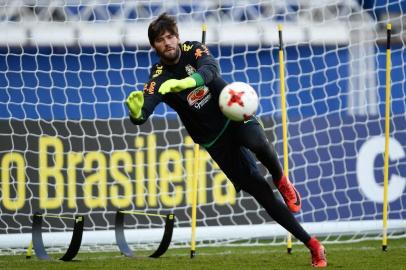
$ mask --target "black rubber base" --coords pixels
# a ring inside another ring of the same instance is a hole
[[[134,257],[135,255],[133,251],[129,247],[124,234],[124,219],[125,215],[119,209],[116,213],[115,222],[115,231],[116,243],[118,246],[121,253],[122,254],[128,257]],[[172,237],[174,225],[175,215],[173,214],[169,214],[166,216],[164,234],[159,246],[155,252],[148,257],[157,258],[164,254],[167,250],[170,244]]]
[[[32,233],[33,249],[37,257],[41,260],[49,260],[51,259],[48,255],[45,248],[42,237],[42,225],[43,215],[40,213],[35,213],[33,216]],[[64,255],[59,260],[66,261],[71,261],[77,254],[80,248],[82,239],[84,224],[84,216],[76,216],[74,219],[75,222],[72,237],[68,249]]]

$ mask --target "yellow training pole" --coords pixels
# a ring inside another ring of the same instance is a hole
[[[190,253],[191,258],[194,258],[196,253],[196,227],[197,205],[197,194],[198,184],[199,162],[199,154],[200,150],[198,144],[194,144],[194,165],[193,174],[192,195],[192,221],[191,228],[192,226],[191,247],[191,255]],[[206,36],[206,24],[202,24],[202,44],[205,44]]]
[[[192,226],[191,247],[191,255],[190,253],[191,258],[195,258],[196,248],[196,227],[197,205],[197,195],[198,183],[199,161],[199,152],[200,152],[198,143],[197,145],[196,143],[194,146],[194,161],[192,191]]]
[[[389,146],[390,124],[390,105],[391,83],[391,77],[390,79],[391,71],[391,47],[390,43],[391,37],[391,24],[387,24],[387,39],[386,62],[386,89],[385,112],[385,144],[384,167],[384,190],[383,199],[384,197],[383,206],[383,229],[382,248],[383,252],[387,250],[387,229],[388,207],[388,188],[389,166]]]
[[[283,43],[282,36],[282,25],[278,23],[279,43],[279,65],[280,83],[280,87],[282,118],[282,125],[283,147],[284,175],[289,176],[288,152],[287,129],[286,92],[285,91],[284,59]],[[288,233],[287,238],[287,251],[290,255],[292,248],[292,242],[291,235],[292,234]]]

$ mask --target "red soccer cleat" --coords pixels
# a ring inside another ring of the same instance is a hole
[[[301,207],[301,199],[300,195],[297,191],[293,185],[285,175],[282,176],[282,177],[276,185],[277,188],[281,194],[284,200],[290,211],[296,213],[300,211]]]
[[[313,267],[318,268],[322,268],[327,267],[327,262],[325,249],[323,245],[314,237],[312,237],[306,245],[310,250],[311,254],[312,264]]]

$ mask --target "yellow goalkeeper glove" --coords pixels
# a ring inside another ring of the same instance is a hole
[[[126,100],[126,104],[129,109],[130,114],[133,118],[138,119],[142,116],[142,110],[141,110],[144,103],[143,91],[134,91],[130,93]]]
[[[185,78],[180,80],[174,79],[170,79],[164,82],[160,87],[158,91],[158,92],[162,94],[166,94],[172,92],[179,92],[186,89],[194,87],[196,87],[197,84],[195,79],[191,77],[187,77]]]

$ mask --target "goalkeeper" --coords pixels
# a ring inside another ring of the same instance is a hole
[[[263,129],[255,117],[243,122],[234,122],[226,118],[219,109],[218,100],[220,92],[227,83],[220,77],[218,64],[210,54],[207,47],[198,42],[180,42],[176,20],[164,13],[150,24],[148,30],[149,42],[160,58],[160,62],[154,65],[151,70],[150,79],[144,86],[144,91],[134,91],[128,96],[126,103],[129,109],[131,121],[136,125],[143,124],[148,118],[159,103],[164,102],[177,112],[186,129],[195,142],[204,147],[232,182],[237,190],[243,190],[253,196],[272,218],[301,241],[310,249],[312,258],[312,265],[316,267],[325,267],[327,263],[324,252],[324,248],[315,237],[310,237],[291,213],[300,211],[301,205],[300,196],[292,184],[283,172],[276,153],[274,149],[267,139]],[[268,169],[276,186],[284,199],[286,205],[276,198],[270,186],[260,173],[252,153],[256,155],[257,159]]]

